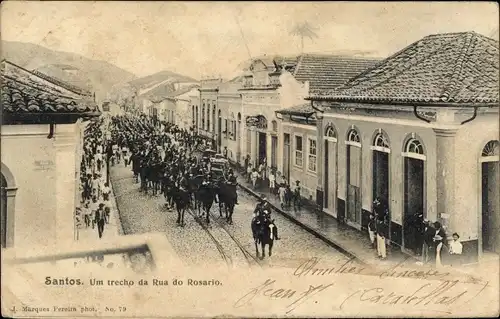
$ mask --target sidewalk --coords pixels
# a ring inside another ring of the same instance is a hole
[[[245,177],[238,171],[234,170],[235,174],[238,178],[238,183],[241,188],[255,197],[260,197],[260,194],[264,194],[267,198],[273,209],[316,236],[344,254],[364,264],[376,264],[394,262],[402,262],[408,256],[395,249],[391,250],[388,246],[388,259],[384,261],[377,259],[376,249],[372,249],[367,232],[366,234],[347,225],[339,223],[334,217],[322,212],[318,212],[313,207],[304,206],[299,209],[295,209],[292,207],[282,209],[278,197],[270,193],[268,187],[257,188],[255,191],[252,185],[246,181]]]
[[[77,240],[86,242],[103,240],[110,238],[114,238],[123,234],[123,232],[118,211],[112,183],[109,183],[109,187],[111,191],[109,199],[110,209],[109,224],[105,224],[103,234],[101,239],[98,235],[97,224],[93,229],[91,224],[87,229],[81,216],[81,224],[77,229]],[[106,170],[104,165],[103,172],[106,176]]]
[[[243,190],[257,198],[264,193],[273,209],[333,247],[351,258],[355,259],[361,263],[373,266],[387,267],[397,264],[408,267],[430,268],[434,265],[417,265],[418,259],[402,252],[399,247],[392,247],[387,246],[387,260],[382,260],[378,259],[376,249],[372,249],[367,232],[362,232],[347,225],[339,223],[334,217],[323,212],[318,211],[312,207],[303,207],[300,209],[289,208],[281,209],[279,198],[275,195],[270,193],[267,186],[254,190],[252,185],[246,181],[246,178],[235,167],[233,170],[238,179],[238,184]],[[482,275],[486,273],[491,273],[492,267],[498,268],[498,258],[484,263],[479,263],[458,268],[445,267],[447,272],[469,276]]]

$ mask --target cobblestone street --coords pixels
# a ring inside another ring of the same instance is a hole
[[[211,211],[211,226],[205,230],[188,212],[185,216],[185,228],[176,225],[177,211],[169,211],[164,207],[165,201],[163,196],[152,196],[139,192],[139,184],[135,183],[130,167],[125,168],[122,163],[111,168],[111,178],[123,229],[125,234],[136,234],[156,231],[165,233],[179,256],[191,265],[217,264],[223,267],[228,266],[242,266],[255,265],[255,249],[251,233],[250,224],[255,203],[255,199],[242,191],[238,190],[239,204],[235,208],[233,217],[234,225],[228,225],[223,218],[219,218],[218,205],[214,204]],[[258,262],[259,266],[295,268],[311,257],[316,257],[335,263],[343,263],[347,261],[346,257],[322,241],[277,213],[272,213],[279,228],[281,240],[274,243],[272,258],[269,258],[266,247],[266,258]]]

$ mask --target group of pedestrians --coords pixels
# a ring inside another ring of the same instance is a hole
[[[408,218],[406,229],[414,231],[407,237],[410,245],[414,243],[415,249],[415,253],[421,257],[419,264],[426,264],[435,263],[436,267],[441,267],[445,264],[453,266],[460,265],[462,262],[461,258],[463,246],[460,242],[458,233],[452,233],[453,240],[448,242],[445,229],[439,221],[433,222],[423,218],[423,214],[418,214],[413,218]],[[368,233],[372,248],[376,249],[378,257],[383,260],[387,259],[387,251],[386,247],[389,236],[389,229],[390,218],[388,202],[377,197],[374,201],[372,210],[368,224]]]
[[[85,130],[82,159],[80,166],[80,180],[81,202],[80,210],[83,218],[83,225],[87,230],[88,228],[97,229],[97,238],[102,238],[106,224],[109,224],[110,212],[111,208],[110,199],[111,190],[107,180],[107,174],[106,165],[107,155],[105,151],[107,147],[103,130],[104,118],[101,117],[96,120],[89,123]]]
[[[461,259],[463,247],[459,239],[460,237],[457,232],[452,234],[452,241],[448,242],[446,232],[442,224],[437,221],[433,223],[426,219],[424,219],[422,228],[419,235],[423,239],[418,241],[418,242],[422,244],[421,257],[421,263],[426,264],[434,262],[437,267],[441,267],[444,264],[452,266],[457,266],[462,263],[462,259]]]

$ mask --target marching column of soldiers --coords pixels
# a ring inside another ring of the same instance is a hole
[[[196,190],[209,188],[216,189],[213,199],[217,202],[234,207],[238,202],[236,189],[237,183],[236,177],[231,168],[225,169],[222,177],[212,176],[210,160],[197,158],[194,153],[211,147],[202,137],[197,135],[191,130],[181,129],[172,123],[151,121],[147,115],[126,115],[112,117],[110,126],[111,138],[109,145],[109,151],[112,157],[118,157],[122,154],[126,165],[130,164],[135,177],[136,183],[140,183],[140,190],[148,194],[151,189],[153,195],[163,194],[166,199],[166,206],[170,210],[177,206],[178,213],[180,208],[185,207],[197,202],[198,198],[193,201]],[[270,209],[262,203],[266,201],[264,197],[254,211],[255,215],[252,221],[252,230],[260,230],[254,233],[254,238],[261,238],[264,233],[263,229],[270,225],[273,230],[271,236],[275,239],[279,239],[276,225],[270,215]],[[183,227],[183,212],[177,222]],[[187,194],[187,199],[182,199],[184,195],[178,194]],[[227,221],[232,223],[231,216]],[[118,153],[121,149],[123,154]]]
[[[214,183],[210,170],[210,162],[199,160],[193,153],[205,147],[205,141],[200,137],[185,129],[180,129],[174,124],[163,122],[154,123],[145,115],[136,116],[128,115],[112,117],[111,134],[115,150],[126,150],[131,153],[128,161],[131,165],[136,181],[141,183],[141,191],[147,192],[151,190],[153,195],[157,195],[172,187],[177,187],[184,191],[193,188],[190,184],[195,177],[201,177],[201,185],[210,185]],[[236,187],[236,178],[230,168],[226,173],[224,182]],[[174,199],[170,197],[167,201],[167,207],[172,208]]]

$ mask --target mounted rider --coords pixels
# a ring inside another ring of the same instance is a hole
[[[187,179],[185,174],[183,174],[180,179],[179,182],[179,188],[184,191],[190,190],[189,189],[189,184],[188,179]]]
[[[268,226],[272,228],[273,239],[280,240],[278,233],[278,229],[275,223],[275,220],[271,218],[271,207],[265,195],[261,195],[260,201],[256,206],[253,215],[252,223],[256,222],[256,224],[268,224]]]

